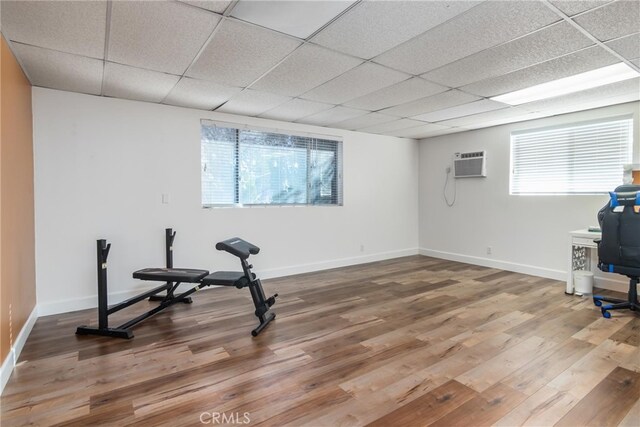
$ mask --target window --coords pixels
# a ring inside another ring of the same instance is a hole
[[[511,166],[510,195],[590,194],[607,193],[623,182],[623,164],[631,162],[632,152],[632,118],[610,119],[579,123],[566,126],[515,132],[511,134]]]
[[[202,203],[204,207],[244,205],[342,205],[341,163],[342,141],[248,129],[241,129],[228,125],[222,126],[203,120],[201,131]]]

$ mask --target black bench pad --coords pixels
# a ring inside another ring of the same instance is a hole
[[[199,283],[203,278],[209,274],[209,271],[196,269],[172,268],[146,268],[133,272],[133,278],[149,281],[175,282],[188,283]]]
[[[226,271],[220,271],[207,275],[202,281],[203,284],[209,286],[215,285],[218,286],[242,286],[246,285],[245,281],[245,277],[243,272]]]
[[[222,250],[227,252],[242,259],[247,259],[251,255],[259,254],[260,248],[244,240],[237,237],[233,238],[229,239],[219,242],[215,246],[217,250]]]

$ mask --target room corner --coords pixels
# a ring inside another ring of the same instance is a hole
[[[2,34],[0,49],[1,58],[0,83],[0,223],[0,354],[2,361],[2,369],[0,373],[0,391],[4,388],[29,333],[36,319],[34,197],[32,110],[31,85],[17,61]]]

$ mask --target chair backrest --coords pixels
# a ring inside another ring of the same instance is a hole
[[[599,211],[598,218],[602,232],[602,240],[598,248],[600,262],[607,265],[611,265],[634,268],[640,268],[640,185],[624,185],[616,188],[614,192],[610,192],[611,198],[610,202]]]

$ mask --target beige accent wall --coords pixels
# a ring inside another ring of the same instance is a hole
[[[5,360],[17,336],[25,324],[36,303],[35,274],[34,197],[33,142],[32,99],[31,86],[12,53],[4,37],[0,37],[0,212],[0,359]]]

